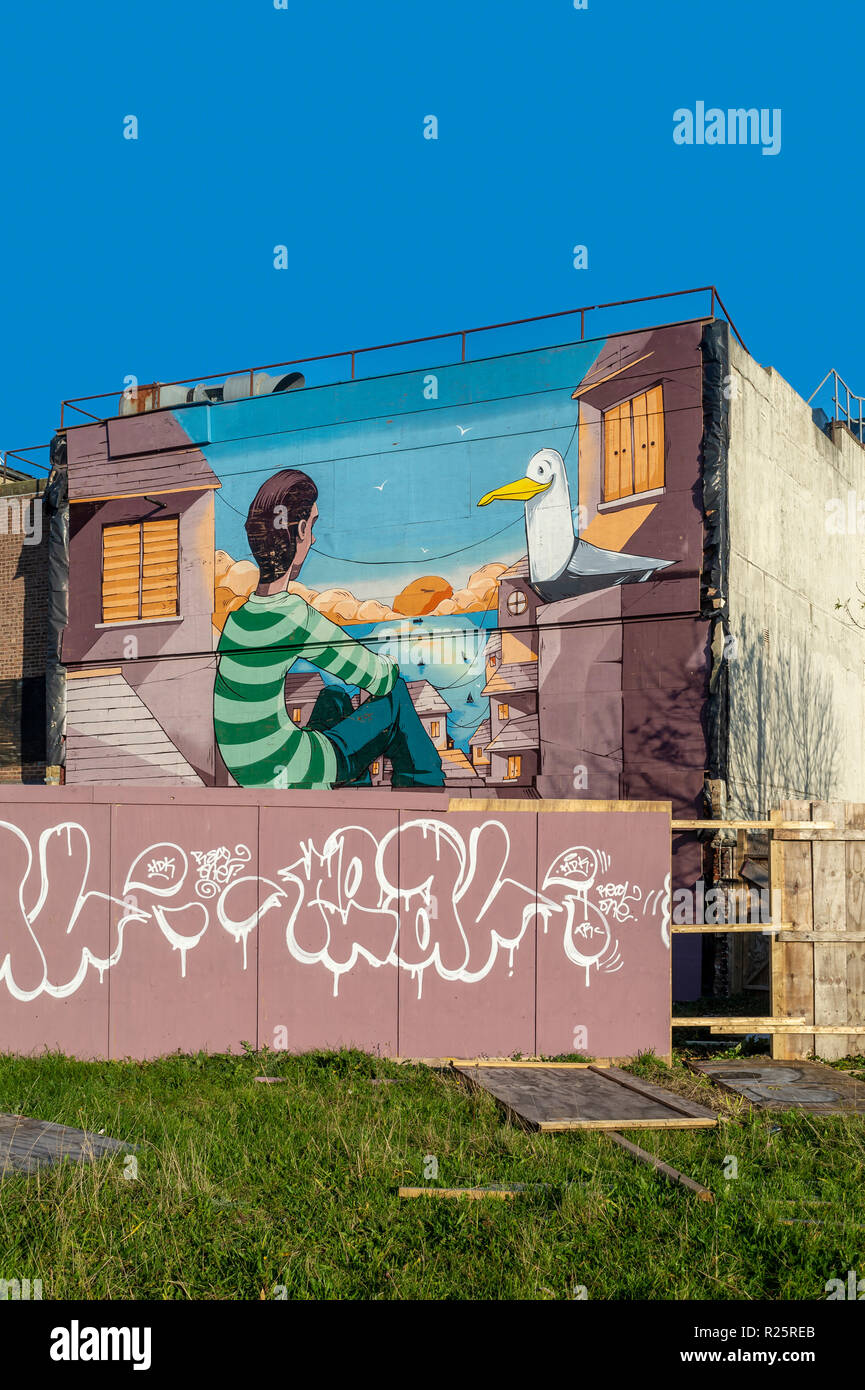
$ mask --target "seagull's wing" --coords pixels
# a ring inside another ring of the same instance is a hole
[[[536,586],[546,601],[576,596],[623,584],[646,581],[658,571],[672,565],[675,561],[611,551],[593,545],[585,540],[577,539],[568,565],[558,577]]]

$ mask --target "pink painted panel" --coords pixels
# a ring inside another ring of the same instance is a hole
[[[258,863],[257,837],[258,811],[243,809],[116,804],[112,809],[111,879],[114,917],[122,937],[122,957],[111,973],[110,1006],[110,1056],[150,1057],[178,1050],[224,1051],[256,1038]]]
[[[109,963],[118,939],[109,940],[108,808],[83,804],[51,805],[24,798],[0,806],[0,882],[3,886],[3,910],[0,916],[0,1049],[25,1054],[57,1049],[83,1058],[106,1057],[108,1046]]]
[[[261,1041],[272,1047],[294,1050],[354,1046],[388,1055],[397,1053],[397,970],[395,952],[398,928],[397,851],[398,818],[396,812],[294,806],[288,810],[262,808],[260,852],[261,877],[260,978],[259,1024]]]
[[[662,812],[583,812],[538,814],[538,866],[539,906],[547,905],[546,927],[538,930],[537,1051],[545,1056],[582,1051],[594,1056],[626,1056],[649,1048],[666,1055],[670,1044],[670,967],[668,905],[670,862],[670,821]]]
[[[353,1045],[388,1054],[433,1055],[586,1052],[618,1056],[669,1047],[670,967],[666,893],[670,868],[669,812],[520,811],[447,813],[441,797],[395,795],[386,808],[367,794],[265,793],[182,788],[14,789],[0,808],[0,878],[7,890],[0,930],[0,1047],[23,1053],[55,1046],[79,1056],[148,1056],[180,1050],[236,1048],[244,1040],[295,1050]]]
[[[530,814],[490,814],[454,813],[446,816],[412,815],[402,812],[399,837],[400,924],[399,1051],[404,1056],[443,1056],[504,1055],[534,1051],[536,894],[536,817]]]

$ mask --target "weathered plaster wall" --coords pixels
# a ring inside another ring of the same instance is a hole
[[[862,621],[858,585],[865,585],[864,515],[857,528],[857,505],[865,496],[865,450],[845,427],[835,426],[832,439],[814,424],[810,407],[775,370],[763,368],[731,340],[730,425],[728,492],[730,547],[728,585],[730,638],[726,641],[729,690],[728,811],[736,815],[764,815],[784,798],[865,800],[865,634],[836,603],[850,600],[850,611]]]

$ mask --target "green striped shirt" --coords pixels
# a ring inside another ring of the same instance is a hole
[[[288,671],[300,657],[351,685],[362,687],[375,697],[389,693],[398,678],[398,666],[391,659],[374,654],[313,608],[299,595],[283,592],[266,596],[251,595],[245,604],[228,615],[217,649],[219,661],[214,690],[214,725],[216,740],[226,766],[241,786],[263,787],[330,788],[337,776],[336,753],[326,734],[297,727],[288,716],[283,688]]]

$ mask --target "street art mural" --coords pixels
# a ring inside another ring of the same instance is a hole
[[[327,387],[303,387],[299,374],[279,393],[132,415],[67,431],[70,502],[70,620],[62,648],[68,671],[67,778],[73,782],[140,782],[299,788],[444,786],[468,794],[612,797],[654,791],[687,801],[702,787],[702,761],[695,747],[672,769],[640,690],[659,687],[659,671],[679,661],[685,687],[707,671],[696,614],[703,530],[694,497],[702,423],[699,323]],[[667,712],[695,738],[700,723],[690,702],[670,697]]]
[[[558,1051],[572,1048],[575,1032],[622,1055],[630,1042],[667,1051],[670,899],[668,815],[642,812],[537,817],[416,811],[351,813],[350,804],[326,813],[319,804],[288,812],[247,802],[236,814],[227,802],[209,810],[200,793],[188,792],[188,805],[74,804],[57,792],[53,804],[9,809],[0,821],[0,864],[9,904],[0,929],[0,1046],[21,1050],[28,1033],[48,1046],[55,1027],[57,1042],[83,1053],[151,1053],[172,1046],[223,1046],[256,1036],[267,1042],[282,1027],[282,1046],[313,1046],[342,1041],[406,1051],[489,1050],[491,1037],[514,1050],[534,1050],[539,1021]]]

